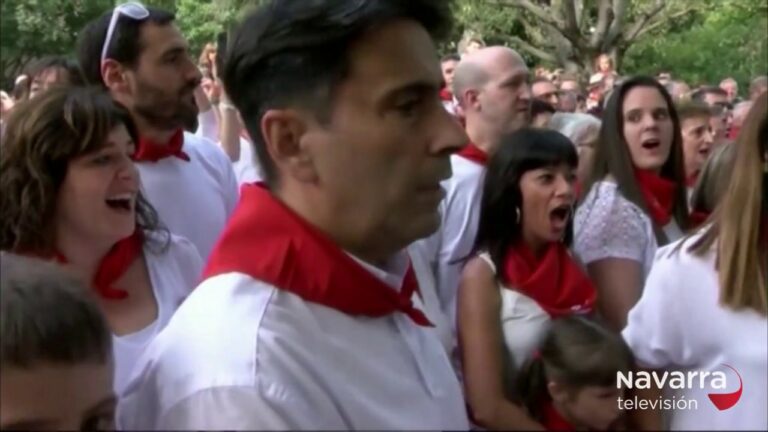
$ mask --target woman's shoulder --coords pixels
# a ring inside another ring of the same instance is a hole
[[[633,220],[638,222],[643,221],[650,220],[638,206],[626,198],[620,191],[617,183],[609,178],[596,182],[592,185],[585,198],[577,210],[577,217],[599,218],[598,219],[612,218],[620,219],[624,221]]]
[[[165,267],[172,262],[177,263],[184,270],[202,271],[202,259],[195,245],[190,241],[184,237],[169,232],[157,231],[145,231],[146,242],[145,249],[153,258],[153,262]]]

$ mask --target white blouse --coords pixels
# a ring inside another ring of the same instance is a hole
[[[180,305],[198,283],[203,269],[203,263],[195,247],[187,240],[181,237],[171,235],[167,249],[157,251],[152,247],[160,247],[150,243],[144,247],[144,257],[147,267],[157,307],[157,319],[152,323],[143,329],[133,333],[119,336],[113,336],[113,350],[115,361],[115,376],[114,385],[115,393],[119,396],[125,388],[133,371],[134,366],[138,359],[155,336],[164,328]]]
[[[541,308],[537,302],[519,291],[507,287],[499,283],[502,302],[501,311],[501,320],[504,342],[516,371],[532,356],[533,352],[539,348],[549,328],[551,321],[549,314]],[[478,255],[482,260],[488,264],[495,275],[497,270],[488,252]]]
[[[712,388],[712,378],[707,379],[703,389],[695,379],[693,388],[677,389],[665,388],[665,397],[697,401],[697,409],[677,409],[668,411],[671,430],[768,430],[768,318],[752,310],[735,310],[722,306],[719,301],[720,289],[716,267],[716,250],[711,250],[703,258],[694,255],[687,250],[700,234],[660,249],[641,298],[628,315],[628,323],[622,334],[636,356],[639,365],[645,368],[684,372],[719,371],[725,373],[726,389]],[[738,402],[731,408],[720,411],[709,400],[708,393],[727,393],[737,391],[739,387],[738,375],[723,365],[729,365],[737,371],[743,382],[743,392]]]
[[[616,183],[609,181],[599,181],[591,188],[582,205],[577,209],[574,221],[574,252],[584,266],[596,261],[608,258],[620,258],[633,260],[641,264],[645,277],[650,271],[657,246],[653,225],[649,216],[635,204],[625,198],[619,191]],[[671,242],[681,238],[683,234],[674,220],[662,228]]]

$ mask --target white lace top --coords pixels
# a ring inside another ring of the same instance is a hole
[[[650,271],[657,247],[652,221],[639,207],[624,197],[619,191],[616,183],[609,181],[596,182],[590,190],[582,205],[577,209],[574,222],[574,251],[584,266],[592,262],[607,258],[622,258],[636,261],[641,264],[645,278]],[[683,234],[674,220],[663,228],[670,242],[681,238]]]

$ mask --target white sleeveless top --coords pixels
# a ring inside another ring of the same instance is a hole
[[[536,301],[516,290],[507,287],[499,282],[499,288],[502,300],[501,313],[501,322],[505,347],[514,365],[514,370],[518,370],[526,360],[530,358],[535,350],[539,348],[549,328],[551,321],[549,314],[540,307]],[[497,270],[488,252],[484,252],[477,256],[488,264],[495,275]]]

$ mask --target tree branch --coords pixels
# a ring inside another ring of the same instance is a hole
[[[649,22],[664,9],[665,4],[664,0],[656,0],[654,7],[650,10],[642,15],[630,28],[627,33],[625,33],[624,39],[628,45],[636,40],[641,30],[648,25]]]
[[[576,0],[564,0],[562,5],[564,14],[565,22],[565,30],[564,35],[572,40],[578,37],[579,33],[580,33],[579,28],[577,21],[577,13],[575,4]]]
[[[515,45],[519,48],[540,59],[546,62],[553,63],[557,63],[557,59],[554,55],[549,52],[537,48],[525,41],[516,36],[507,36],[507,40]]]
[[[592,33],[589,44],[592,49],[598,49],[601,45],[601,43],[608,28],[610,16],[610,0],[600,0],[598,15],[598,19],[594,33]]]
[[[671,21],[684,16],[694,11],[696,9],[693,7],[689,7],[682,10],[664,17],[656,20],[652,23],[640,29],[635,38],[629,41],[630,43],[646,34],[647,34],[667,24]]]
[[[613,9],[614,17],[605,40],[607,46],[613,45],[620,35],[625,26],[625,22],[627,10],[627,0],[613,0]]]
[[[536,17],[541,22],[559,29],[565,27],[564,23],[552,14],[540,6],[533,3],[529,0],[497,0],[492,3],[501,6],[516,7],[527,11]]]

